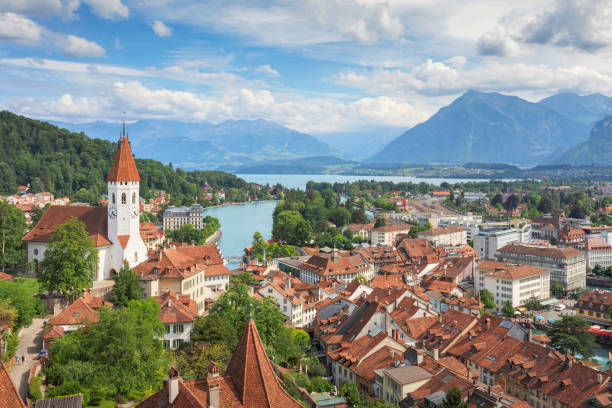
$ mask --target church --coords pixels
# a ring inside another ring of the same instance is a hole
[[[111,279],[121,268],[125,260],[133,268],[147,259],[147,249],[140,233],[140,218],[139,193],[140,177],[132,153],[124,122],[123,131],[119,140],[119,145],[107,178],[108,188],[108,206],[102,207],[53,205],[49,207],[38,223],[22,238],[27,246],[28,263],[33,263],[35,270],[43,259],[51,237],[56,227],[75,217],[83,222],[98,251],[99,258],[93,282]]]

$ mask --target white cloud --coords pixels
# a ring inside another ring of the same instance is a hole
[[[162,22],[158,20],[156,20],[151,26],[156,35],[160,36],[161,37],[167,37],[171,35],[171,29],[168,27]]]
[[[118,37],[114,39],[113,47],[117,50],[123,50],[123,47]]]
[[[61,51],[63,55],[73,58],[94,57],[103,56],[106,50],[96,43],[83,38],[72,35],[56,35],[56,45]]]
[[[273,77],[278,77],[279,73],[268,64],[264,65],[262,65],[255,68],[256,72],[260,72]]]
[[[123,4],[121,0],[83,0],[83,2],[89,5],[92,9],[95,14],[102,18],[107,19],[125,19],[129,17],[129,9]]]
[[[477,42],[477,50],[480,55],[491,56],[517,56],[520,52],[520,48],[517,42],[513,39],[502,29],[497,28],[490,31],[479,38]]]
[[[41,27],[33,21],[21,15],[13,13],[7,12],[0,15],[0,40],[5,40],[24,45],[36,45],[40,42],[42,34],[42,27]]]
[[[80,0],[0,0],[0,12],[12,12],[30,16],[49,18],[47,17],[59,16],[66,20],[71,20],[75,18],[75,11],[78,7],[80,3]]]

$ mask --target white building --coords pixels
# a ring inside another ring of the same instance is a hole
[[[612,245],[611,245],[602,239],[597,237],[589,237],[585,239],[584,252],[586,260],[586,264],[588,268],[592,268],[599,264],[604,269],[612,265]]]
[[[392,224],[373,229],[371,232],[371,246],[382,246],[384,245],[393,246],[398,235],[404,234],[408,234],[410,231],[410,224]]]
[[[363,255],[358,253],[350,256],[341,256],[335,252],[332,254],[317,254],[312,256],[302,264],[297,267],[299,271],[299,279],[304,282],[316,284],[319,281],[333,278],[341,282],[348,283],[354,280],[358,275],[362,275],[369,281],[374,278],[374,265],[369,262]]]
[[[279,308],[280,311],[288,318],[291,325],[297,327],[301,327],[312,323],[312,319],[308,322],[304,322],[304,307],[306,303],[305,297],[301,294],[296,292],[292,287],[292,278],[287,275],[285,280],[274,278],[260,288],[256,291],[262,296],[272,298]]]
[[[474,237],[474,248],[482,259],[495,259],[497,250],[508,244],[514,244],[522,242],[529,242],[531,239],[531,226],[528,223],[521,228],[495,227],[485,227],[480,229],[478,233]]]
[[[198,317],[198,310],[196,302],[191,299],[189,295],[178,295],[173,291],[169,291],[159,296],[154,297],[160,305],[160,319],[164,325],[164,329],[163,343],[164,349],[176,349],[183,343],[189,341],[193,326],[195,321]]]
[[[179,230],[183,225],[190,224],[196,229],[201,229],[205,226],[203,219],[203,207],[199,204],[194,204],[189,207],[183,206],[179,207],[171,206],[166,209],[163,214],[163,230]]]
[[[463,245],[467,243],[467,229],[463,227],[455,225],[448,225],[450,226],[434,228],[420,232],[418,233],[419,238],[424,238],[434,243],[434,245],[438,247]]]
[[[98,263],[96,267],[94,281],[109,280],[121,269],[124,261],[133,267],[145,260],[147,255],[147,249],[141,237],[140,230],[139,188],[140,177],[131,152],[130,143],[124,131],[107,178],[109,202],[107,207],[72,206],[51,206],[32,230],[22,238],[26,242],[28,262],[33,264],[35,269],[44,258],[49,241],[56,227],[75,217],[83,222],[98,251]]]
[[[475,291],[478,292],[483,289],[486,289],[492,293],[498,311],[502,310],[504,302],[510,300],[514,308],[525,304],[527,300],[533,297],[539,300],[550,298],[550,273],[548,270],[528,265],[515,265],[502,262],[492,261],[484,261],[476,268],[475,275]]]

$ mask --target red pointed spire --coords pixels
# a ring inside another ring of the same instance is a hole
[[[125,119],[123,125],[123,133],[119,140],[119,147],[116,153],[110,170],[107,179],[108,182],[126,181],[139,182],[140,178],[131,150],[130,145],[125,129]]]
[[[280,408],[303,407],[300,403],[291,397],[283,388],[275,374],[260,338],[254,322],[250,319],[247,323],[237,347],[228,366],[225,376],[230,378],[234,386],[239,400],[246,406],[257,408]]]

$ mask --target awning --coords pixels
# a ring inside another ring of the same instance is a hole
[[[559,302],[559,300],[555,298],[549,298],[551,299],[541,300],[540,303],[543,306],[547,306],[555,304]]]
[[[553,318],[549,318],[548,321],[551,323],[553,323],[557,320]]]
[[[543,316],[539,315],[538,315],[534,318],[537,320],[542,320],[544,319]]]

